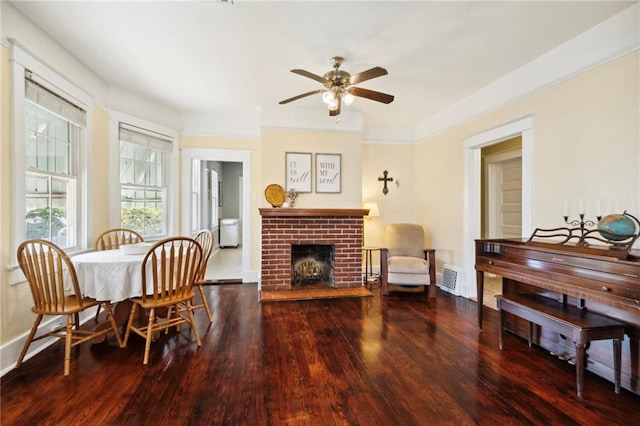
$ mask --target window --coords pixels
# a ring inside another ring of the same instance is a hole
[[[82,130],[86,125],[86,112],[39,81],[28,69],[25,73],[24,122],[24,220],[24,239],[32,239],[36,238],[48,240],[65,249],[77,247],[79,224],[76,219],[80,216],[78,200],[80,199],[78,178],[79,174],[79,148],[83,138]]]
[[[136,230],[146,238],[161,237],[168,235],[168,184],[167,180],[172,144],[172,138],[126,124],[119,123],[120,159],[120,220],[121,226]]]

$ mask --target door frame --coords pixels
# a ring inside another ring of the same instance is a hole
[[[514,137],[522,136],[522,236],[528,236],[532,230],[533,153],[534,132],[533,127],[533,114],[517,120],[502,125],[467,138],[463,140],[463,167],[464,171],[463,186],[463,273],[465,278],[461,286],[461,295],[468,298],[474,298],[478,295],[475,283],[475,245],[474,240],[481,237],[481,160],[481,149]]]
[[[245,150],[213,149],[191,148],[181,149],[182,159],[182,192],[181,196],[182,200],[181,223],[181,232],[185,235],[190,235],[191,231],[191,201],[184,198],[190,195],[191,169],[192,159],[199,159],[205,161],[236,162],[241,162],[243,169],[243,189],[242,210],[241,215],[242,221],[241,225],[242,233],[242,282],[258,282],[257,271],[249,271],[250,262],[251,236],[249,228],[251,218],[250,209],[251,155],[251,151]]]

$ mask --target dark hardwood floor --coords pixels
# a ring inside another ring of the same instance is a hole
[[[476,303],[438,291],[438,298],[430,301],[418,294],[402,294],[380,298],[376,289],[373,297],[259,303],[256,284],[207,286],[215,323],[208,325],[204,311],[197,316],[203,344],[199,349],[186,326],[180,333],[172,332],[152,344],[149,366],[142,366],[144,341],[133,336],[127,348],[119,349],[112,338],[103,344],[84,344],[74,350],[70,376],[63,377],[63,347],[59,342],[1,378],[1,425],[447,425],[630,425],[640,423],[640,397],[623,389],[620,395],[613,393],[613,384],[589,372],[585,373],[585,391],[583,400],[576,396],[574,367],[537,347],[529,348],[524,339],[505,333],[505,350],[498,350],[497,312],[485,307],[484,333],[476,329]]]

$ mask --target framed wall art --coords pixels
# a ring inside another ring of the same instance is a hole
[[[341,193],[341,154],[316,154],[316,193]]]
[[[285,161],[286,191],[294,189],[299,193],[310,193],[312,190],[312,153],[285,152]]]

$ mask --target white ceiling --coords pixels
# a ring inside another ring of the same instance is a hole
[[[113,2],[82,1],[68,2],[46,1],[13,1],[16,8],[108,84],[133,93],[181,113],[210,113],[261,108],[315,108],[322,104],[319,94],[282,106],[278,101],[322,87],[316,81],[291,73],[290,69],[299,68],[321,75],[331,69],[329,58],[342,55],[346,60],[342,68],[353,74],[377,66],[387,68],[389,75],[364,82],[357,86],[395,95],[394,103],[387,105],[360,98],[348,108],[362,111],[364,123],[372,125],[413,126],[637,2],[597,1],[503,2],[357,1],[353,2],[309,1],[236,1],[232,4],[204,0],[200,1]]]

